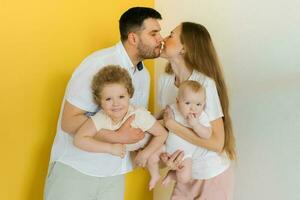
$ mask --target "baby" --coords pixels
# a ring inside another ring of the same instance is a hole
[[[94,76],[92,83],[92,89],[94,100],[101,110],[89,118],[85,123],[77,132],[74,137],[74,145],[83,150],[98,153],[105,153],[124,158],[128,152],[143,148],[135,157],[135,162],[138,166],[145,167],[150,156],[162,146],[165,141],[167,136],[167,132],[146,109],[140,107],[136,107],[130,104],[130,98],[133,96],[134,90],[129,73],[124,69],[118,66],[111,65],[103,68]],[[131,124],[132,127],[140,129],[149,133],[144,139],[134,144],[114,144],[95,139],[97,132],[102,129],[109,130],[117,130],[131,115],[135,116]],[[149,134],[150,134],[154,137],[149,141]]]
[[[203,110],[204,109],[206,96],[205,92],[205,88],[198,82],[189,80],[182,83],[179,88],[178,94],[176,99],[176,103],[169,106],[173,112],[175,121],[176,121],[182,125],[191,128],[199,137],[207,139],[211,136],[212,131],[208,116]],[[203,156],[207,150],[203,148],[194,145],[185,140],[170,131],[167,139],[165,148],[161,148],[153,154],[150,158],[149,164],[153,169],[158,163],[160,154],[165,151],[171,154],[178,150],[178,149],[184,151],[184,158],[181,164],[182,168],[171,175],[165,178],[162,184],[165,185],[169,183],[169,181],[173,179],[178,182],[185,183],[189,182],[192,178],[192,156],[196,149],[199,148],[203,149]],[[159,178],[159,172],[154,170],[149,171],[154,173],[151,174],[153,185],[155,185]]]

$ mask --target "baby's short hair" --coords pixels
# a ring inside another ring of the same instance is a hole
[[[100,107],[101,105],[101,93],[104,87],[105,86],[109,84],[120,84],[124,86],[127,90],[128,93],[130,97],[132,97],[134,93],[134,88],[132,82],[132,80],[127,70],[117,65],[107,65],[97,72],[94,76],[92,82],[92,87],[91,85],[94,100]]]
[[[182,82],[179,87],[179,91],[178,95],[185,89],[187,88],[191,90],[191,91],[196,93],[199,92],[204,92],[204,96],[205,94],[205,90],[203,86],[197,81],[189,80]]]

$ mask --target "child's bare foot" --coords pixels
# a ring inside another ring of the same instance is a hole
[[[159,175],[155,176],[152,176],[150,181],[149,184],[149,190],[151,191],[155,186],[158,181],[159,181],[160,177]]]
[[[165,186],[167,186],[173,179],[175,182],[176,178],[176,173],[175,175],[176,171],[172,170],[170,170],[164,178],[162,182],[162,185]]]

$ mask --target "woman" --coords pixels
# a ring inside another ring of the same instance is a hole
[[[235,160],[235,144],[229,112],[229,104],[226,86],[223,77],[214,47],[209,34],[205,27],[199,24],[188,22],[184,22],[176,27],[164,41],[164,48],[162,51],[161,56],[169,61],[166,72],[160,79],[158,101],[160,104],[161,108],[166,108],[163,113],[165,126],[173,133],[193,144],[210,150],[211,154],[204,159],[196,152],[193,156],[193,176],[194,180],[186,184],[177,183],[172,194],[172,200],[203,199],[216,200],[231,199],[233,192],[233,174],[231,164],[231,160]],[[213,133],[209,139],[204,139],[199,137],[191,130],[181,125],[175,121],[171,110],[165,106],[175,102],[179,84],[187,80],[194,80],[199,82],[205,87],[207,96],[205,111],[208,115],[212,126]],[[181,152],[178,151],[171,155],[164,153],[161,157],[164,162],[173,170],[180,169],[180,162],[183,156]],[[205,170],[210,174],[209,178],[203,178],[197,172]],[[173,176],[171,171],[168,176]]]

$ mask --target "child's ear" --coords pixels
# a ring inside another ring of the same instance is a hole
[[[176,97],[176,103],[179,103],[178,97]]]
[[[203,109],[207,108],[206,107],[206,102],[204,102]]]
[[[101,109],[101,102],[99,97],[95,95],[93,95],[94,97],[94,101]]]

